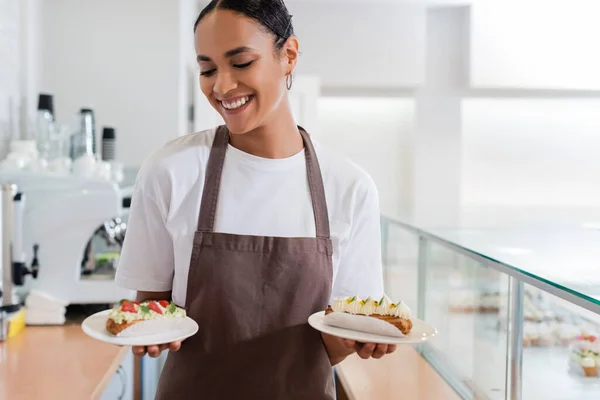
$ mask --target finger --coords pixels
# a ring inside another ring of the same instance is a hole
[[[143,346],[133,346],[132,349],[133,354],[137,356],[144,356],[146,353],[146,348]]]
[[[354,349],[356,345],[356,341],[347,339],[343,339],[342,342],[342,343],[346,348],[350,349]]]
[[[147,352],[149,356],[154,358],[159,356],[161,351],[159,347],[160,346],[154,345],[147,347]]]
[[[181,346],[181,341],[177,341],[169,344],[169,350],[175,352],[179,350]]]
[[[368,343],[363,345],[362,345],[359,351],[358,352],[359,357],[363,358],[361,359],[366,359],[370,358],[376,346],[374,343]]]
[[[161,353],[166,350],[169,349],[170,345],[170,344],[166,343],[168,344],[161,344],[159,347],[159,353]]]
[[[388,346],[384,344],[378,344],[375,348],[372,354],[372,358],[378,359],[382,358],[386,353],[387,355]]]
[[[396,351],[397,346],[395,345],[388,345],[387,352],[387,354],[390,354]]]

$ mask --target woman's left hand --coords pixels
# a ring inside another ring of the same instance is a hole
[[[362,343],[351,340],[346,339],[342,339],[345,343],[346,348],[353,348],[356,353],[363,359],[373,358],[378,359],[382,358],[384,355],[392,353],[396,350],[396,345],[392,345],[372,343]]]
[[[338,364],[351,354],[356,353],[363,359],[374,358],[378,359],[395,351],[397,346],[393,345],[389,345],[372,343],[362,343],[321,333],[327,351],[332,365]]]

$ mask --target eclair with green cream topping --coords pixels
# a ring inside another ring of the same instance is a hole
[[[409,334],[412,328],[411,315],[411,310],[405,303],[401,302],[394,303],[385,294],[381,299],[377,300],[370,297],[366,299],[362,299],[356,296],[337,299],[326,309],[325,315],[335,312],[351,314],[371,317],[388,322],[396,327],[404,334]]]
[[[187,316],[185,310],[175,305],[175,303],[164,300],[157,301],[151,300],[140,302],[125,300],[121,300],[118,306],[115,306],[110,312],[106,324],[106,328],[109,333],[116,335],[133,325],[139,322],[167,318],[183,318]]]

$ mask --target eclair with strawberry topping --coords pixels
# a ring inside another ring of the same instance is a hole
[[[169,318],[183,318],[187,316],[185,310],[177,306],[172,302],[164,300],[157,301],[151,300],[140,302],[125,300],[121,300],[118,306],[114,307],[110,312],[107,319],[106,326],[107,331],[113,335],[117,335],[131,326],[139,322],[158,319]]]

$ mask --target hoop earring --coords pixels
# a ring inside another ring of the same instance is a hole
[[[288,91],[291,90],[292,84],[292,76],[291,74],[286,76],[286,86]]]

